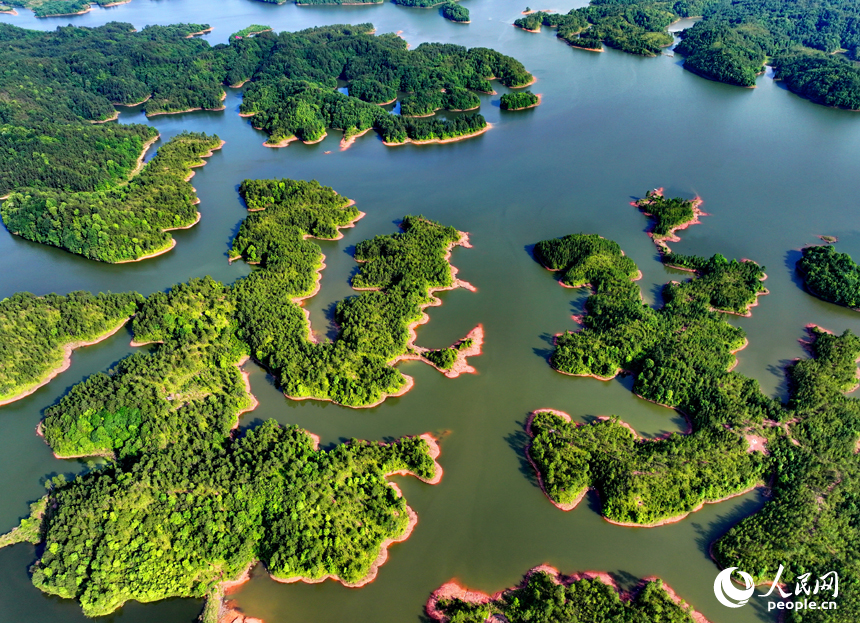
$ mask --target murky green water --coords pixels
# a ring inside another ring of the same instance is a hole
[[[767,393],[783,394],[782,366],[804,353],[797,341],[808,322],[860,332],[860,316],[805,295],[792,271],[800,249],[821,234],[838,235],[839,249],[860,256],[856,184],[860,150],[860,117],[804,102],[764,76],[754,91],[709,82],[680,69],[678,58],[643,59],[612,51],[596,54],[570,49],[548,32],[532,35],[510,27],[525,4],[520,0],[469,0],[472,25],[445,22],[435,11],[408,10],[394,5],[334,8],[278,7],[248,0],[224,0],[215,6],[203,0],[137,1],[73,18],[37,20],[28,12],[1,20],[38,29],[67,24],[207,22],[215,26],[213,44],[251,22],[292,30],[325,23],[372,21],[380,32],[399,31],[413,45],[429,40],[495,48],[520,59],[539,79],[533,90],[545,96],[539,109],[503,115],[495,97],[484,96],[482,111],[495,128],[477,139],[439,146],[385,148],[372,132],[342,153],[333,134],[317,145],[269,149],[261,146],[266,137],[236,115],[241,93],[229,91],[226,112],[192,113],[146,119],[135,109],[124,110],[119,121],[152,123],[165,139],[185,129],[218,133],[227,143],[194,178],[203,218],[194,229],[174,233],[179,245],[165,256],[130,266],[101,265],[0,232],[0,255],[5,258],[0,297],[17,291],[136,290],[149,293],[206,273],[229,282],[249,272],[246,266],[225,262],[229,242],[244,214],[235,189],[244,178],[315,178],[354,199],[367,216],[340,241],[322,244],[327,262],[321,293],[309,303],[315,331],[326,334],[331,304],[350,293],[351,246],[373,235],[395,231],[395,219],[416,212],[470,232],[474,249],[456,249],[452,261],[479,292],[443,292],[444,306],[430,309],[431,322],[418,330],[419,344],[444,347],[482,322],[486,331],[485,354],[472,361],[480,373],[450,380],[418,362],[401,365],[417,381],[414,390],[375,409],[354,411],[328,404],[286,401],[262,371],[252,366],[252,388],[262,404],[242,422],[244,426],[271,417],[320,433],[324,446],[353,437],[378,439],[425,432],[442,433],[443,483],[432,487],[408,478],[396,478],[420,520],[410,540],[394,546],[376,581],[357,591],[334,583],[281,585],[259,576],[235,594],[242,609],[271,623],[365,621],[418,622],[428,593],[453,576],[470,587],[492,591],[514,584],[529,567],[547,562],[565,571],[607,570],[629,581],[658,574],[714,623],[768,621],[768,615],[751,605],[733,612],[716,603],[711,589],[717,569],[707,556],[708,543],[764,501],[756,493],[708,507],[679,523],[654,529],[619,528],[600,519],[595,496],[568,514],[555,509],[540,492],[523,458],[523,422],[530,409],[553,406],[580,417],[616,414],[647,435],[681,428],[674,412],[634,398],[626,382],[563,377],[546,364],[552,334],[575,326],[569,316],[582,306],[583,295],[561,287],[528,256],[528,247],[541,239],[582,231],[614,238],[642,268],[645,297],[653,302],[661,284],[677,275],[661,266],[644,231],[647,222],[628,202],[655,185],[682,196],[702,195],[709,217],[684,232],[676,251],[752,258],[767,266],[769,294],[749,318],[732,319],[747,330],[752,344],[740,354],[739,371],[758,379]],[[6,443],[0,458],[0,531],[12,528],[42,491],[44,475],[88,469],[84,461],[57,461],[34,431],[43,410],[79,380],[130,353],[128,333],[121,332],[104,343],[76,352],[71,369],[30,397],[0,409],[0,436]],[[41,595],[30,583],[26,570],[35,558],[35,548],[20,545],[0,551],[0,618],[23,623],[84,621],[77,604]],[[190,623],[199,613],[200,601],[174,600],[150,605],[130,604],[107,619],[126,622]],[[568,11],[570,1],[551,7]]]

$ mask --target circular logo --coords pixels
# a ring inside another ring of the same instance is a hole
[[[720,572],[716,578],[714,584],[714,594],[718,601],[723,605],[730,608],[738,608],[744,606],[753,594],[755,589],[752,577],[747,573],[743,571],[737,571],[743,580],[745,585],[744,589],[737,588],[733,583],[731,577],[733,572],[737,570],[737,567],[731,567]]]

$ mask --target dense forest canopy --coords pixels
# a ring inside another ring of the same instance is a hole
[[[801,258],[797,263],[797,269],[802,278],[807,289],[816,296],[830,302],[853,308],[860,308],[860,268],[847,253],[838,253],[831,245],[804,247]]]
[[[215,443],[207,434],[177,441],[161,449],[80,477],[50,492],[38,540],[46,545],[33,570],[33,583],[44,592],[79,601],[88,616],[108,615],[129,600],[147,602],[172,597],[218,597],[218,585],[239,575],[259,559],[274,577],[320,579],[330,574],[349,584],[364,579],[383,546],[406,533],[411,513],[402,497],[385,482],[389,473],[405,471],[429,481],[438,471],[426,440],[415,437],[384,444],[353,440],[327,451],[317,450],[310,436],[299,428],[281,428],[272,420],[236,439],[224,438]],[[34,540],[26,529],[17,540]]]
[[[481,623],[502,618],[511,623],[674,623],[693,623],[694,619],[689,607],[674,600],[664,588],[660,580],[644,581],[633,595],[620,595],[616,587],[608,585],[602,578],[562,576],[552,569],[540,567],[531,571],[520,586],[507,590],[483,603],[470,602],[456,597],[443,597],[431,599],[428,609],[441,623]]]
[[[132,261],[170,249],[175,242],[167,230],[188,227],[194,224],[199,216],[196,207],[198,200],[190,183],[191,168],[203,164],[201,157],[207,157],[222,144],[217,136],[187,132],[178,135],[159,148],[157,154],[126,183],[116,183],[105,191],[72,191],[23,187],[10,194],[0,207],[3,222],[9,231],[26,239],[58,247],[94,260],[109,262]]]
[[[26,293],[19,293],[0,301],[0,359],[5,363],[0,369],[0,402],[21,394],[45,381],[50,373],[62,365],[67,351],[79,343],[89,342],[114,329],[134,314],[143,297],[136,294],[92,294],[85,292],[73,292],[66,296],[51,294],[41,297]]]
[[[630,53],[653,56],[673,42],[667,26],[680,18],[702,16],[702,20],[681,33],[682,40],[675,50],[685,56],[684,67],[707,78],[744,87],[754,86],[766,63],[774,67],[776,78],[784,80],[790,90],[821,104],[860,110],[860,68],[855,61],[860,60],[860,5],[852,0],[713,0],[641,1],[593,0],[588,7],[570,10],[569,14],[533,13],[517,20],[515,25],[535,32],[543,25],[556,28],[558,37],[576,47],[599,49],[604,44]]]
[[[700,504],[740,492],[759,482],[770,481],[772,496],[761,512],[743,520],[712,546],[719,564],[744,568],[759,582],[773,579],[779,564],[786,566],[781,581],[790,582],[807,571],[819,576],[835,569],[840,575],[840,613],[833,619],[805,611],[803,621],[849,622],[860,605],[860,558],[857,554],[860,537],[860,468],[855,450],[860,436],[860,400],[843,395],[855,387],[860,338],[848,331],[838,336],[813,327],[810,358],[791,363],[787,371],[791,398],[785,405],[762,394],[757,382],[732,371],[735,351],[745,344],[744,330],[729,325],[713,306],[736,310],[760,289],[761,267],[751,262],[730,262],[718,254],[710,259],[666,253],[665,262],[696,270],[697,278],[665,287],[663,308],[655,310],[643,304],[637,288],[627,277],[633,270],[608,241],[580,235],[538,244],[535,255],[545,265],[561,272],[562,281],[576,286],[589,282],[594,291],[587,301],[582,331],[559,334],[550,364],[563,373],[608,378],[623,370],[634,374],[633,392],[642,397],[680,410],[692,424],[690,434],[674,434],[663,440],[642,440],[615,416],[577,425],[562,414],[546,410],[534,413],[528,427],[533,440],[528,451],[548,496],[563,507],[574,506],[589,487],[600,490],[603,515],[615,522],[643,525],[669,520],[695,510]],[[765,452],[751,452],[750,435],[765,441]]]

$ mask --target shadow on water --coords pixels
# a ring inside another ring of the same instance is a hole
[[[696,543],[701,552],[709,556],[711,545],[727,534],[729,530],[745,518],[758,512],[763,508],[767,498],[760,487],[756,491],[756,495],[745,500],[719,516],[707,525],[697,522],[691,524],[696,534]]]
[[[536,474],[527,457],[526,452],[528,446],[530,442],[530,437],[525,431],[525,419],[517,422],[517,430],[504,437],[509,446],[516,454],[519,460],[519,472],[533,485],[539,488],[539,485]]]
[[[331,302],[324,310],[324,316],[328,322],[324,332],[326,340],[334,341],[340,332],[340,329],[336,323],[336,311],[338,302]]]
[[[542,341],[546,342],[549,348],[534,348],[533,353],[543,359],[548,363],[550,362],[550,358],[555,348],[555,335],[548,333],[544,333],[539,336]]]
[[[794,359],[782,359],[776,364],[771,364],[766,367],[767,371],[774,376],[780,379],[775,391],[775,398],[784,402],[788,400],[789,396],[789,388],[788,377],[786,373],[787,368],[790,364],[794,363]]]
[[[802,291],[807,291],[803,280],[797,270],[797,262],[802,258],[802,251],[795,249],[791,249],[786,252],[784,260],[784,264],[793,283],[799,287]]]

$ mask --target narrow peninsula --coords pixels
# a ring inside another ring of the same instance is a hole
[[[442,623],[481,623],[488,621],[504,620],[510,623],[526,623],[538,621],[587,621],[591,623],[641,622],[658,623],[709,623],[706,619],[689,606],[667,585],[657,578],[645,578],[630,592],[621,591],[617,584],[609,574],[589,571],[565,576],[553,567],[542,565],[529,571],[519,586],[491,595],[466,589],[454,582],[445,584],[434,592],[426,606],[426,611],[432,620]]]

